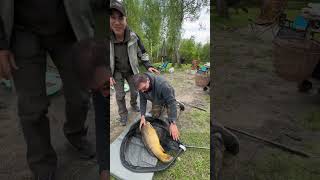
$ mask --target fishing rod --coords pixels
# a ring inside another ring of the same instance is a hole
[[[188,148],[201,149],[210,150],[210,147],[205,147],[190,145],[186,145],[184,144],[185,147]]]
[[[201,149],[211,150],[210,149],[210,147],[203,147],[201,146],[189,145],[181,143],[178,139],[177,143],[178,142],[180,148],[184,150],[185,152],[187,147],[188,148]]]
[[[261,141],[268,144],[281,149],[285,151],[290,152],[297,155],[308,158],[312,156],[311,155],[300,150],[298,150],[280,143],[269,140],[247,132],[237,129],[225,126],[225,128],[230,130],[247,136]]]

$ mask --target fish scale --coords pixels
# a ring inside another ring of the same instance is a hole
[[[163,148],[160,143],[159,138],[156,132],[156,131],[149,122],[146,122],[146,123],[141,129],[142,138],[143,142],[148,150],[150,152],[158,158],[161,162],[166,163],[170,162],[173,158],[173,157],[168,154],[166,154]]]

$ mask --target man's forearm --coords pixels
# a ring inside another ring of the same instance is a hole
[[[139,49],[139,51],[138,55],[142,62],[144,66],[147,70],[151,67],[153,67],[150,62],[149,56],[139,36],[138,37],[138,41],[137,41]]]
[[[176,101],[172,101],[171,103],[167,105],[168,113],[168,119],[169,123],[171,122],[175,122],[177,119],[177,110]]]
[[[147,101],[140,93],[140,108],[141,116],[144,116],[146,112]]]
[[[147,70],[151,67],[153,67],[150,62],[151,61],[143,61],[143,64],[144,66]]]

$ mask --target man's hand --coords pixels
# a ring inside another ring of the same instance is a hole
[[[148,71],[154,73],[158,75],[160,75],[160,72],[156,69],[152,67],[150,67],[149,66]]]
[[[141,118],[139,128],[141,132],[141,128],[144,124],[145,125],[146,122],[145,117],[146,116],[141,116]]]
[[[115,80],[111,77],[110,78],[110,87],[114,85],[115,84],[116,84]]]
[[[178,139],[179,141],[179,136],[180,134],[176,124],[175,123],[171,123],[169,128],[170,132],[171,137],[172,135],[173,140],[177,141]]]
[[[4,78],[5,79],[10,79],[10,78],[12,75],[13,70],[17,70],[18,68],[15,63],[14,57],[12,53],[8,50],[0,50],[0,79]]]

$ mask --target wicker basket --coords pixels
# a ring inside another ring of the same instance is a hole
[[[278,37],[273,40],[274,65],[277,75],[289,81],[293,81],[300,82],[310,77],[312,73],[320,58],[320,44],[313,40],[281,39]]]
[[[196,73],[195,77],[195,81],[196,85],[202,87],[206,87],[208,84],[210,80],[210,74],[208,73],[200,73],[202,74]]]

